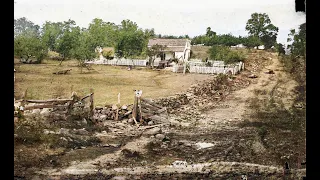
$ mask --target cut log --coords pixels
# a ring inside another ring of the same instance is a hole
[[[46,104],[40,104],[42,105],[39,105],[25,106],[24,109],[25,110],[39,109],[42,108],[57,108],[59,109],[68,108],[68,105],[62,105]]]
[[[49,100],[25,100],[26,102],[31,103],[58,103],[60,104],[69,102],[73,100],[74,99],[51,99]]]
[[[66,69],[68,70],[63,70],[56,72],[52,73],[55,74],[66,74],[73,69]]]

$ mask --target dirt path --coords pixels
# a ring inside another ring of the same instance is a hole
[[[272,97],[279,97],[286,109],[291,107],[295,95],[293,91],[297,83],[293,80],[284,71],[275,53],[270,55],[270,63],[257,76],[254,83],[243,89],[234,92],[227,96],[225,100],[214,105],[214,108],[201,114],[199,119],[180,120],[179,123],[176,119],[183,119],[182,117],[172,116],[170,118],[171,126],[162,127],[162,132],[171,139],[170,143],[163,142],[164,144],[153,149],[153,153],[149,157],[146,147],[149,143],[155,141],[149,136],[140,136],[128,142],[116,152],[103,155],[95,159],[83,162],[74,163],[67,168],[59,169],[49,169],[40,171],[39,173],[53,176],[85,174],[93,174],[98,172],[104,174],[147,174],[152,172],[163,173],[186,173],[207,172],[206,169],[214,170],[217,174],[232,172],[245,173],[257,171],[255,169],[266,174],[282,174],[282,168],[271,164],[267,165],[263,165],[259,163],[247,163],[255,161],[248,157],[255,156],[256,159],[264,155],[265,149],[259,140],[249,138],[254,131],[237,126],[251,110],[249,101],[253,98],[264,99],[269,99]],[[144,166],[138,166],[136,161],[131,160],[136,164],[132,167],[104,168],[104,165],[121,159],[124,149],[144,155],[151,158],[146,160],[147,164]],[[163,162],[174,161],[174,157],[188,161],[187,167],[174,167],[169,164],[163,166]],[[201,149],[195,147],[198,142],[207,143],[211,143],[212,147]],[[273,70],[275,74],[270,74],[264,73],[269,69]],[[306,171],[292,170],[299,174],[304,174]]]

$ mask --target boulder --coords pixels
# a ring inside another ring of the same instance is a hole
[[[104,121],[107,120],[107,115],[100,115],[99,119],[100,121]]]
[[[41,110],[39,109],[34,109],[32,112],[32,114],[40,114]]]
[[[41,115],[45,116],[49,116],[50,114],[50,109],[48,108],[43,108],[40,113]]]
[[[125,105],[124,104],[121,108],[121,109],[126,110],[127,110],[128,107]]]
[[[80,129],[76,130],[76,133],[80,135],[87,135],[90,133],[88,131],[83,128],[84,129]]]
[[[155,138],[162,141],[165,137],[165,135],[161,134],[157,134],[156,133]]]

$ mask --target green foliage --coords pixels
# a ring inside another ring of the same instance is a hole
[[[86,60],[90,60],[96,57],[97,55],[95,52],[95,48],[96,48],[93,42],[91,34],[90,34],[86,31],[82,31],[79,36],[78,41],[77,41],[73,51],[73,57],[77,59],[82,73],[82,67],[84,67],[85,63]]]
[[[284,55],[285,53],[285,49],[283,44],[279,43],[278,44],[277,43],[275,47],[278,53],[278,55],[282,55],[280,54]]]
[[[44,23],[42,30],[42,39],[43,41],[49,49],[49,50],[53,51],[57,51],[57,41],[61,36],[63,33],[62,29],[63,27],[63,23],[59,22],[57,22],[57,23],[48,21]]]
[[[144,31],[143,33],[142,29],[138,29],[138,27],[136,23],[129,20],[124,20],[121,22],[121,26],[118,35],[118,39],[116,45],[116,56],[120,58],[122,57],[126,58],[134,56],[139,56],[142,52],[144,49],[146,45],[146,41]]]
[[[299,26],[299,30],[297,33],[293,28],[290,32],[290,34],[288,34],[288,40],[286,41],[291,42],[292,40],[292,44],[287,47],[290,48],[290,51],[293,56],[302,56],[305,60],[306,54],[306,23],[304,23]]]
[[[271,21],[269,17],[266,13],[253,13],[252,15],[251,13],[251,18],[248,20],[245,28],[248,32],[250,36],[259,37],[260,39],[263,43],[266,49],[268,49],[275,45],[276,44],[277,34],[279,30],[278,27],[277,27],[272,24],[271,25]]]
[[[161,55],[162,52],[163,54],[163,50],[167,47],[165,46],[164,46],[156,44],[157,45],[150,46],[152,47],[147,50],[147,54],[149,58],[149,66],[150,64],[152,68],[153,67],[154,61],[157,55]]]
[[[232,51],[229,47],[225,46],[213,45],[209,50],[210,58],[214,60],[221,60],[225,62],[225,64],[229,64],[234,63],[241,61],[245,59],[245,56],[240,52],[236,51]]]
[[[34,57],[35,58],[37,63],[41,63],[42,60],[47,56],[48,52],[44,42],[39,38],[33,35],[27,33],[25,34],[21,34],[17,36],[14,40],[14,55],[26,60],[27,62],[30,58]]]
[[[14,19],[14,37],[16,37],[22,34],[27,34],[31,36],[39,36],[40,34],[40,27],[27,19],[28,18],[23,17],[22,18],[16,19]]]
[[[249,36],[245,38],[243,38],[243,45],[244,45],[249,48],[257,47],[258,46],[262,44],[261,39],[260,41],[259,37],[255,36]]]
[[[211,37],[216,35],[216,32],[212,31],[211,28],[212,27],[207,27],[206,32],[206,36]]]
[[[62,55],[62,56],[64,59],[71,58],[73,49],[76,48],[76,44],[77,44],[80,33],[80,27],[76,26],[74,25],[76,25],[75,21],[71,20],[68,20],[63,23],[62,31],[63,31],[62,35],[60,37],[57,41],[57,52]]]
[[[118,31],[117,32],[118,27],[113,23],[107,22],[105,22],[101,19],[95,18],[89,25],[88,31],[92,37],[92,41],[93,45],[103,47],[114,47],[116,44],[117,39],[117,35]]]

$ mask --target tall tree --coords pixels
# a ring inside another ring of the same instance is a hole
[[[306,54],[306,23],[304,23],[299,26],[298,32],[295,31],[295,29],[291,29],[289,35],[288,33],[288,37],[287,42],[292,42],[292,44],[287,47],[290,48],[290,51],[293,56],[302,56],[305,60]]]
[[[29,33],[33,35],[38,36],[40,35],[40,26],[35,24],[31,21],[24,17],[18,19],[14,19],[14,37],[19,36],[17,35]]]
[[[91,34],[87,31],[81,31],[78,38],[76,42],[76,46],[74,48],[72,52],[73,57],[77,59],[79,68],[80,68],[80,72],[82,73],[82,70],[85,64],[86,60],[90,60],[96,57],[97,55],[97,53],[95,51],[96,46],[95,45],[94,40]]]
[[[42,37],[43,41],[49,49],[49,50],[53,51],[57,51],[57,43],[58,39],[62,36],[63,32],[63,23],[61,22],[53,22],[47,21],[43,24],[42,31]]]
[[[211,37],[216,35],[216,32],[212,31],[211,28],[212,27],[207,27],[206,32],[206,36]]]
[[[245,29],[247,30],[250,36],[254,36],[259,38],[262,41],[266,48],[269,48],[275,45],[278,31],[279,31],[278,27],[274,26],[271,22],[270,18],[269,17],[266,13],[253,13],[252,15],[251,13],[251,18],[247,21]]]
[[[139,56],[142,52],[144,48],[145,44],[145,37],[144,32],[140,29],[138,29],[138,27],[136,23],[129,20],[124,20],[121,22],[121,26],[118,34],[118,38],[115,49],[116,49],[116,55],[118,58],[122,58],[122,57],[126,58],[135,56]]]
[[[35,63],[41,63],[44,58],[46,57],[48,52],[44,42],[38,37],[34,35],[32,35],[28,33],[23,33],[25,34],[19,34],[14,40],[14,55],[20,57],[20,60],[24,60],[27,62],[33,58],[35,58]]]
[[[61,64],[63,60],[67,59],[72,57],[72,49],[76,47],[76,43],[78,40],[80,33],[80,27],[76,26],[76,25],[75,21],[71,20],[70,20],[63,22],[62,32],[63,32],[59,39],[57,41],[57,52],[62,55],[63,58],[60,63]]]
[[[107,22],[105,22],[101,19],[96,18],[92,20],[92,21],[89,25],[88,31],[91,35],[92,36],[92,40],[95,46],[105,47],[106,46],[112,47],[115,46],[117,38],[117,31],[118,27],[113,23]]]

